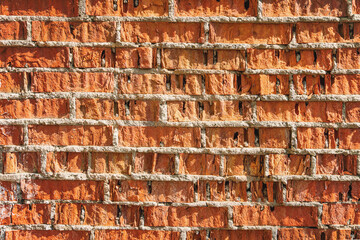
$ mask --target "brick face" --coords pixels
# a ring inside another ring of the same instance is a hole
[[[1,0],[0,6],[0,238],[6,240],[63,240],[67,239],[92,240],[155,240],[210,240],[360,239],[359,224],[360,176],[360,47],[359,0],[61,0]]]

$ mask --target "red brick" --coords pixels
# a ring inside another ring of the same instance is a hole
[[[251,119],[251,106],[250,102],[232,101],[216,101],[206,102],[184,101],[178,101],[174,102],[170,101],[171,102],[167,102],[168,113],[168,117],[169,121],[179,122],[186,121],[243,121]]]
[[[295,91],[299,94],[303,95],[304,94],[308,95],[317,94],[332,94],[333,90],[329,85],[330,85],[331,77],[330,75],[324,75],[326,76],[320,75],[294,75],[293,79]]]
[[[197,0],[193,1],[187,0],[175,0],[175,14],[178,16],[189,16],[193,17],[204,16],[225,16],[232,17],[257,16],[257,1],[252,0],[248,1],[242,0],[238,1],[226,0],[221,1],[211,0]]]
[[[297,51],[293,50],[287,51],[289,50],[259,49],[247,49],[248,59],[248,68],[253,69],[296,69],[319,70],[331,70],[333,67],[332,54],[332,50],[298,50],[298,60],[297,57]]]
[[[283,191],[281,182],[271,182],[255,181],[250,183],[250,188],[252,201],[255,202],[272,202],[279,203],[283,202]]]
[[[87,165],[88,161],[87,157],[88,155],[87,153],[67,152],[49,152],[48,154],[47,152],[46,165],[46,171],[52,173],[63,173],[67,172],[78,173],[85,173],[87,169]]]
[[[345,104],[346,112],[346,121],[349,122],[360,122],[360,103],[358,102],[349,102]]]
[[[219,175],[220,167],[220,162],[221,160],[219,155],[201,154],[189,154],[181,153],[179,156],[179,169],[180,167],[179,172],[181,174],[192,175]]]
[[[348,42],[358,42],[360,39],[360,25],[356,23],[318,23],[311,22],[307,23],[297,23],[296,28],[296,37],[298,43],[327,43]],[[350,36],[350,28],[353,28],[352,36]]]
[[[200,140],[201,140],[199,128],[187,128],[165,127],[160,128],[158,127],[147,127],[125,126],[120,126],[118,130],[119,136],[119,146],[132,147],[157,147],[161,146],[168,147],[200,147]]]
[[[168,154],[150,153],[138,153],[135,155],[134,168],[133,172],[136,173],[159,174],[174,174],[175,170],[175,155]]]
[[[289,206],[278,206],[272,207],[255,205],[257,206],[234,206],[234,226],[256,226],[260,225],[281,226],[288,226],[311,227],[317,227],[318,217],[317,207]]]
[[[199,95],[202,93],[201,84],[201,75],[175,75],[153,74],[121,74],[119,78],[119,92],[123,94],[180,94]]]
[[[71,73],[49,72],[35,72],[31,73],[31,77],[32,81],[31,86],[31,90],[35,92],[112,92],[114,88],[114,77],[112,73]]]
[[[45,22],[34,21],[32,24],[32,41],[47,41],[80,42],[115,42],[115,38],[116,26],[115,22]]]
[[[23,87],[23,73],[0,73],[0,92],[9,93],[18,93],[22,91]]]
[[[210,207],[182,207],[160,206],[154,207],[144,207],[145,226],[149,226],[158,227],[162,226],[185,227],[200,227],[219,228],[223,228],[227,226],[227,220],[228,220],[226,208]]]
[[[225,172],[226,176],[232,176],[241,175],[259,177],[263,177],[264,175],[264,156],[260,155],[226,155],[225,158]]]
[[[36,48],[24,47],[20,48],[10,47],[0,47],[0,67],[15,67],[19,68],[32,67],[39,67],[54,68],[69,67],[69,49],[67,48],[53,47],[55,48]]]
[[[55,145],[59,146],[74,145],[79,145],[83,146],[90,145],[105,146],[112,145],[112,127],[106,126],[72,126],[50,125],[29,125],[29,144],[36,145]]]
[[[159,0],[155,1],[147,0],[138,1],[138,6],[134,7],[134,0],[130,0],[126,2],[120,1],[117,2],[117,6],[115,9],[113,0],[86,0],[86,14],[91,15],[100,16],[104,15],[109,16],[135,16],[139,17],[141,16],[145,17],[160,16],[166,16],[168,12],[168,1],[164,0]]]
[[[84,68],[89,68],[110,67],[114,67],[115,65],[114,53],[113,53],[111,48],[91,47],[76,47],[73,49],[74,65],[75,67]]]
[[[290,155],[274,154],[270,154],[269,157],[269,174],[272,175],[308,175],[311,173],[310,170],[311,165],[310,155]]]
[[[227,147],[225,148],[240,147],[244,147],[247,141],[246,137],[246,133],[252,129],[236,128],[207,128],[206,131],[206,145],[207,147],[216,148]]]
[[[336,142],[335,138],[336,138],[338,134],[337,133],[334,129],[316,128],[298,128],[297,131],[298,148],[302,148],[317,149],[329,148],[331,149],[336,147]]]
[[[133,180],[125,181],[121,181],[113,180],[111,184],[111,199],[115,201],[125,201],[142,202],[146,201],[161,202],[194,202],[194,184],[191,182],[181,182],[177,181],[173,182],[164,181],[137,181]]]
[[[264,0],[262,4],[263,12],[263,16],[270,17],[275,17],[308,16],[324,16],[339,17],[343,17],[347,15],[347,1],[345,0],[333,1],[335,0],[324,0],[320,2],[316,1],[298,0],[299,1],[285,0]]]
[[[12,210],[12,206],[11,205],[7,205],[3,204],[1,205],[0,206],[1,217],[0,220],[0,226],[3,225],[11,225]]]
[[[357,171],[357,156],[355,155],[333,155],[325,154],[323,155],[317,155],[317,165],[316,172],[317,174],[326,175],[356,175]]]
[[[133,230],[128,229],[124,230],[96,230],[95,233],[95,239],[110,240],[150,240],[148,239],[154,240],[158,239],[167,240],[176,240],[180,239],[180,232],[163,231],[153,230]]]
[[[347,225],[351,225],[355,224],[356,225],[360,223],[360,218],[359,211],[360,213],[360,208],[358,204],[346,204],[335,203],[331,204],[324,204],[323,206],[322,219],[322,223],[325,224],[332,224]]]
[[[73,230],[69,231],[49,230],[18,230],[14,231],[7,231],[5,232],[6,240],[20,240],[24,239],[33,240],[65,240],[69,239],[84,240],[88,240],[90,236],[90,232],[84,231],[75,231]]]
[[[3,40],[25,40],[26,38],[27,31],[26,30],[25,23],[23,22],[1,22],[0,25],[0,39]],[[0,8],[1,10],[1,6],[0,4]]]
[[[35,152],[5,152],[7,153],[3,153],[3,172],[6,173],[39,173],[41,168],[40,161],[40,154]]]
[[[0,15],[19,15],[42,16],[52,16],[73,17],[78,16],[78,0],[66,0],[62,1],[52,0],[45,1],[39,0],[33,0],[24,2],[5,0],[0,2]]]
[[[0,181],[0,201],[17,201],[18,199],[18,190],[16,182]]]
[[[354,0],[353,2],[352,0],[352,12],[355,14],[359,14],[360,12],[360,2],[358,0]]]
[[[0,100],[0,119],[12,119],[25,118],[29,119],[40,118],[65,118],[69,116],[69,101],[66,99],[27,99],[23,100]]]
[[[342,102],[288,102],[290,101],[282,102],[278,102],[269,101],[265,102],[257,102],[257,112],[258,120],[263,121],[305,122],[342,122]]]
[[[115,67],[120,68],[142,68],[147,69],[156,67],[156,58],[157,54],[156,53],[157,49],[153,48],[144,47],[140,47],[138,48],[117,48],[116,51],[116,60]]]
[[[198,201],[226,201],[225,185],[225,181],[198,181]]]
[[[39,180],[34,179],[30,180],[22,180],[21,183],[22,196],[24,199],[35,200],[103,200],[103,182],[98,181],[82,181],[60,180],[62,181],[54,180]]]
[[[121,26],[121,37],[122,41],[127,42],[133,42],[140,43],[149,42],[153,43],[164,42],[175,42],[198,43],[203,43],[205,38],[203,30],[203,24],[201,23],[178,22],[174,23],[168,22],[123,22]]]
[[[345,49],[338,49],[337,53],[337,57],[338,61],[337,67],[343,69],[356,69],[360,68],[360,49],[357,49],[347,48]]]
[[[158,121],[159,115],[159,101],[126,100],[122,100],[116,101],[108,99],[100,99],[92,98],[90,99],[77,99],[76,104],[77,118],[84,119],[119,119],[124,120],[147,121]]]
[[[283,228],[279,229],[277,234],[278,240],[295,239],[305,239],[309,240],[326,239],[351,239],[351,229],[319,229],[299,228]]]
[[[292,181],[289,181],[287,185],[287,201],[294,201],[307,202],[311,201],[328,202],[347,201],[348,197],[350,197],[349,193],[350,189],[350,182],[321,181],[307,181],[296,180]]]
[[[360,130],[356,129],[339,129],[339,148],[344,149],[360,149]]]
[[[244,51],[230,50],[215,50],[181,49],[162,49],[162,67],[168,69],[208,69],[231,70],[236,70],[241,71],[245,70],[245,55]]]
[[[236,240],[240,239],[255,240],[267,240],[272,238],[272,235],[271,230],[210,230],[209,235],[210,239],[217,239]],[[201,231],[191,231],[187,232],[186,239],[189,240],[206,240],[207,238],[207,232],[203,230]]]
[[[289,148],[290,142],[290,129],[286,128],[260,128],[259,131],[260,140],[259,143],[261,148]]]
[[[224,74],[206,74],[205,77],[205,83],[206,93],[209,94],[234,95],[256,94],[257,95],[282,94],[289,95],[289,76],[283,75],[246,75]]]
[[[91,155],[91,172],[96,173],[110,173],[125,174],[129,175],[131,172],[131,154],[120,153],[102,152],[93,152]]]
[[[51,205],[47,204],[16,204],[12,206],[12,212],[11,214],[12,224],[17,225],[43,224],[50,224]]]
[[[326,94],[345,94],[343,95],[350,94],[358,94],[360,90],[360,75],[332,75],[332,78],[325,78],[325,84]]]
[[[231,181],[229,183],[229,199],[230,201],[241,202],[246,202],[248,201],[247,188],[247,182],[243,182]]]
[[[0,126],[0,145],[21,145],[23,142],[23,130],[21,126],[16,126],[7,125],[3,126]]]
[[[292,36],[292,29],[291,24],[269,24],[247,23],[221,23],[215,22],[210,24],[209,39],[210,43],[236,43],[259,44],[289,44],[291,40]]]

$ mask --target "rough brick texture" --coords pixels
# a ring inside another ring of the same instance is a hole
[[[239,239],[254,240],[360,240],[360,0],[0,0],[0,240],[235,240]]]

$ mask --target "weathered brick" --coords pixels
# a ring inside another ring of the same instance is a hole
[[[360,103],[358,102],[349,102],[345,104],[346,112],[345,111],[346,117],[346,121],[349,122],[360,122]]]
[[[0,201],[17,201],[18,199],[18,188],[16,182],[2,181],[0,181]]]
[[[86,0],[86,12],[88,15],[103,16],[101,15],[112,16],[135,16],[139,17],[141,16],[145,17],[160,16],[166,16],[168,11],[168,1],[164,0],[158,0],[154,1],[148,0],[138,1],[136,6],[135,4],[136,0],[130,0],[125,2],[123,1],[117,1],[115,7],[113,0]]]
[[[14,47],[0,47],[0,67],[14,67],[18,68],[33,67],[43,67],[52,68],[69,67],[69,49],[67,48],[56,47],[50,48],[42,48],[22,47],[18,48]]]
[[[126,174],[130,174],[131,172],[131,154],[120,153],[102,152],[94,152],[92,153],[91,154],[91,172],[96,173],[107,173]]]
[[[48,154],[47,152],[46,163],[46,171],[50,173],[62,173],[66,172],[79,173],[85,173],[87,169],[87,165],[88,161],[87,157],[88,155],[87,153],[67,152],[49,152]]]
[[[25,118],[29,119],[34,118],[65,118],[69,116],[69,101],[66,99],[44,99],[8,100],[0,99],[0,119],[14,119]]]
[[[234,206],[234,226],[254,226],[259,225],[282,226],[287,226],[310,227],[317,227],[317,221],[318,215],[317,207],[293,206],[276,206],[272,207],[266,206]]]
[[[247,182],[230,181],[229,184],[229,199],[230,201],[241,202],[245,202],[249,201],[247,192],[248,194]]]
[[[77,118],[86,119],[118,119],[125,120],[148,121],[158,121],[159,115],[159,101],[153,101],[131,100],[120,100],[116,101],[108,99],[98,99],[94,98],[88,99],[78,99],[76,102],[76,110]]]
[[[176,42],[199,43],[203,43],[205,38],[203,30],[203,24],[201,23],[175,22],[177,23],[163,22],[123,22],[121,26],[121,37],[122,41],[127,42],[134,42],[138,43],[149,42],[153,43],[164,42]]]
[[[216,101],[206,102],[184,101],[178,101],[174,102],[170,101],[172,102],[167,102],[168,113],[168,117],[169,121],[179,122],[186,121],[243,121],[251,119],[251,106],[250,102],[232,101]]]
[[[115,22],[48,22],[32,21],[32,41],[52,41],[75,42],[115,42],[115,34],[116,26]]]
[[[209,41],[212,43],[236,43],[259,44],[289,44],[291,40],[291,32],[292,28],[290,24],[269,24],[247,23],[223,23],[215,22],[210,24],[209,35]]]
[[[112,145],[112,127],[106,126],[76,126],[42,125],[29,125],[29,144],[36,145],[55,145],[59,146],[72,145],[79,145],[83,146],[88,145],[99,145],[101,146]]]
[[[329,204],[324,204],[323,206],[322,221],[323,224],[329,224],[350,225],[356,224],[356,225],[360,223],[360,208],[358,204],[346,204],[336,203],[333,203]]]
[[[241,71],[245,70],[245,55],[244,51],[232,50],[214,50],[180,49],[167,49],[162,49],[162,58],[161,62],[163,68],[170,69],[209,69],[232,70],[236,70]]]
[[[136,173],[161,174],[174,174],[175,170],[175,155],[171,154],[149,153],[137,153],[135,156],[134,164],[134,168],[133,172]]]
[[[264,175],[264,164],[265,164],[263,155],[226,155],[225,158],[225,172],[226,176],[232,176],[241,175],[259,177],[263,177]]]
[[[272,182],[254,181],[250,183],[251,198],[253,202],[272,202],[279,203],[283,202],[283,191],[281,182]]]
[[[280,102],[276,102],[271,101],[267,102],[257,102],[257,112],[258,120],[263,121],[305,122],[342,122],[342,102]]]
[[[147,69],[156,67],[156,55],[157,49],[153,48],[144,47],[140,47],[138,48],[117,48],[116,51],[116,58],[115,67],[120,68],[142,68]]]
[[[187,0],[175,0],[175,11],[176,15],[181,16],[230,16],[234,17],[255,16],[257,15],[257,1],[251,0],[248,1],[246,0],[235,1],[229,0],[218,1],[214,0],[197,0],[193,1]]]
[[[115,58],[114,53],[113,53],[111,48],[91,47],[75,47],[73,50],[74,65],[75,67],[84,68],[89,68],[110,67],[115,67]]]
[[[40,159],[40,154],[36,152],[5,152],[7,153],[3,153],[3,172],[6,173],[39,173],[41,168]]]
[[[297,128],[297,133],[298,147],[301,148],[319,149],[326,148],[335,148],[337,144],[336,139],[340,132],[339,133],[333,129],[317,128]]]
[[[358,129],[346,129],[343,128],[339,129],[339,148],[344,149],[360,149],[360,130]]]
[[[305,94],[310,96],[314,94],[332,94],[334,90],[330,86],[330,84],[332,84],[331,76],[329,75],[294,75],[293,80],[296,93],[301,95]]]
[[[319,70],[331,70],[333,66],[332,54],[332,50],[294,50],[286,51],[288,50],[258,49],[247,49],[248,59],[248,68],[253,69],[296,69]]]
[[[356,69],[360,68],[360,49],[348,48],[342,48],[337,50],[337,56],[338,62],[337,67],[343,69]]]
[[[70,239],[85,240],[89,239],[90,235],[90,232],[86,231],[78,231],[70,230],[72,231],[48,230],[17,230],[13,231],[7,231],[5,232],[5,236],[6,240],[20,240],[24,239],[35,240],[41,240],[45,239],[50,240],[61,240]]]
[[[181,174],[192,175],[219,175],[220,173],[220,162],[221,160],[219,155],[203,154],[187,154],[183,153],[179,155],[179,173]]]
[[[272,175],[308,175],[312,172],[310,170],[311,164],[310,155],[292,155],[274,154],[270,154],[269,157],[269,174]]]
[[[16,126],[7,125],[3,126],[0,126],[0,145],[21,145],[23,142],[23,128],[20,126]]]
[[[321,16],[344,17],[347,15],[347,1],[345,0],[333,1],[335,0],[323,0],[320,2],[316,1],[300,0],[296,1],[288,0],[264,0],[262,4],[263,10],[263,15],[267,17],[276,17],[307,16]]]
[[[210,239],[218,239],[235,240],[239,239],[258,240],[267,240],[272,238],[272,234],[270,230],[210,230],[209,235]],[[191,231],[187,232],[186,239],[189,240],[206,240],[208,235],[207,236],[207,231],[201,230],[203,231]]]
[[[261,148],[289,148],[290,142],[290,129],[286,128],[260,128],[259,131],[259,137],[260,139],[259,144]]]
[[[43,72],[32,72],[31,75],[31,91],[38,92],[112,92],[114,88],[114,77],[112,73],[79,73]]]
[[[351,239],[351,235],[352,233],[351,229],[319,229],[299,228],[281,228],[283,229],[279,229],[277,234],[278,240],[295,239],[306,239],[310,240],[323,239]]]
[[[187,128],[165,127],[160,128],[158,127],[147,127],[125,126],[120,126],[118,130],[119,138],[119,145],[127,147],[137,147],[141,146],[146,147],[200,147],[200,128]]]
[[[317,156],[316,174],[327,175],[356,175],[357,171],[357,156],[355,155],[338,155],[322,154]]]
[[[295,201],[306,202],[313,201],[326,202],[330,202],[347,201],[348,197],[350,197],[349,193],[350,189],[350,182],[321,181],[309,181],[295,180],[293,181],[289,181],[287,185],[287,201]]]
[[[21,73],[0,73],[0,92],[7,93],[18,93],[22,91],[23,89],[23,74]]]
[[[95,233],[95,239],[112,240],[142,240],[153,239],[176,240],[180,238],[180,232],[165,231],[159,230],[133,230],[127,229],[125,230],[96,230]]]
[[[121,74],[119,78],[119,92],[123,94],[180,94],[199,95],[202,93],[201,84],[201,75],[175,75],[153,74]]]
[[[89,181],[53,180],[48,180],[31,179],[27,180],[22,180],[21,182],[22,198],[30,200],[93,200],[103,200],[103,182],[99,181]]]
[[[43,224],[50,224],[51,205],[49,204],[16,204],[12,206],[11,211],[11,216],[12,224],[17,225]]]
[[[52,0],[46,1],[38,0],[34,0],[22,2],[9,0],[5,0],[0,2],[0,15],[19,15],[42,16],[54,16],[73,17],[78,16],[78,0],[66,0],[62,1]]]
[[[226,201],[225,182],[226,181],[198,181],[197,186],[198,184],[198,200],[201,201]]]
[[[26,38],[27,31],[26,30],[25,23],[23,22],[1,22],[0,25],[0,39],[3,40],[25,40]],[[0,4],[0,8],[1,10],[1,6]]]
[[[227,226],[227,222],[228,218],[227,213],[227,209],[219,207],[182,207],[160,206],[153,207],[144,207],[144,214],[145,226],[152,226],[156,227],[165,226],[171,226],[178,227],[176,226],[191,227],[202,227],[219,228],[223,228]]]
[[[125,181],[121,181],[113,180],[111,184],[111,199],[115,201],[125,201],[142,202],[146,201],[163,202],[194,202],[194,184],[191,182],[181,182],[177,181],[173,182],[167,181],[137,181],[133,180]]]

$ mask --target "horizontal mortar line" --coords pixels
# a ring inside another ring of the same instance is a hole
[[[130,153],[134,152],[149,153],[154,153],[152,152],[171,154],[182,153],[205,154],[220,154],[229,155],[242,154],[253,155],[276,154],[299,154],[303,155],[330,154],[360,155],[360,149],[296,149],[268,148],[205,148],[183,147],[133,147],[111,146],[78,146],[74,145],[70,146],[36,145],[19,146],[2,145],[0,147],[0,151],[5,152],[32,152],[37,151],[60,152],[87,152],[91,151],[96,152],[107,152]]]
[[[348,123],[338,122],[334,123],[320,122],[309,122],[263,121],[247,121],[235,120],[231,121],[227,120],[221,121],[195,121],[173,122],[169,121],[165,122],[159,121],[146,121],[124,120],[89,119],[79,119],[57,118],[44,118],[42,119],[0,119],[0,125],[22,125],[26,124],[33,125],[47,125],[80,126],[117,126],[154,127],[188,127],[192,128],[197,127],[206,127],[213,128],[211,127],[246,128],[258,127],[261,128],[289,128],[294,127],[319,128],[352,129],[360,128],[360,122]]]

